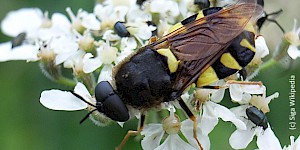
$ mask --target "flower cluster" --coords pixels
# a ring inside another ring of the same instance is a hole
[[[55,89],[43,91],[40,98],[41,104],[49,109],[70,111],[79,110],[87,110],[91,112],[90,119],[99,126],[105,126],[113,121],[109,118],[94,109],[96,102],[94,91],[97,83],[101,81],[112,81],[113,68],[141,47],[146,45],[152,36],[162,37],[175,24],[183,19],[196,13],[199,9],[194,0],[154,0],[150,1],[132,0],[106,0],[102,3],[97,3],[91,13],[81,9],[74,13],[70,8],[66,8],[67,16],[60,13],[55,13],[49,16],[48,12],[43,12],[37,8],[25,8],[10,12],[1,23],[2,32],[7,35],[13,37],[12,41],[0,44],[0,61],[23,60],[30,62],[39,62],[41,69],[47,78],[61,84],[67,85],[74,88],[73,92]],[[245,149],[256,134],[258,148],[262,150],[271,149],[282,149],[278,140],[271,128],[271,123],[260,124],[266,120],[265,114],[270,112],[269,103],[280,95],[277,92],[269,96],[266,95],[266,87],[260,82],[250,82],[251,76],[245,79],[241,73],[236,73],[224,79],[220,80],[202,88],[197,87],[193,84],[180,96],[191,108],[197,118],[195,122],[187,118],[179,118],[176,114],[178,110],[182,109],[177,102],[166,102],[161,104],[162,111],[154,111],[158,114],[167,109],[168,114],[166,119],[146,124],[140,134],[144,136],[141,142],[143,148],[147,150],[172,149],[200,149],[194,134],[196,128],[196,135],[204,150],[210,149],[211,142],[208,135],[218,123],[219,119],[233,124],[237,127],[228,140],[233,149]],[[294,30],[285,35],[283,39],[289,42],[289,48],[283,53],[281,48],[272,59],[287,57],[294,59],[300,57],[299,48],[300,43],[299,38],[300,29],[296,29],[296,20]],[[262,65],[262,59],[270,53],[262,34],[255,39],[255,55],[252,61],[245,69],[251,73]],[[231,100],[240,106],[228,108],[219,103],[224,99],[224,93],[228,89]],[[216,0],[211,6],[224,6],[234,2],[227,0]],[[72,69],[73,79],[68,78],[62,73],[64,69]],[[139,111],[129,107],[131,118],[139,115]],[[247,113],[252,106],[260,115],[251,116]],[[295,143],[293,138],[291,146],[283,147],[289,149],[299,146],[299,138]],[[260,122],[253,122],[252,117],[262,117]],[[82,96],[81,100],[77,95]]]

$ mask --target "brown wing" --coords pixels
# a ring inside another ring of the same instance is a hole
[[[181,60],[182,64],[177,73],[176,82],[174,86],[174,90],[178,90],[179,95],[187,86],[196,81],[200,74],[206,70],[212,63],[218,59],[225,50],[232,40],[241,33],[246,25],[252,17],[256,14],[255,10],[257,6],[255,0],[246,0],[242,2],[213,14],[204,17],[188,24],[187,24],[163,37],[159,40],[150,45],[155,49],[166,48],[170,48],[179,60]]]

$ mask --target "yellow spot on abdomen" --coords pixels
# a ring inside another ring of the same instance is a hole
[[[250,43],[247,39],[242,39],[240,43],[240,45],[249,49],[254,52],[256,52],[256,50]]]
[[[173,73],[177,71],[178,66],[179,62],[174,55],[170,50],[171,49],[160,49],[156,51],[158,52],[158,53],[166,57],[167,57],[168,69],[169,67],[170,72]]]
[[[203,11],[200,11],[197,16],[196,19],[197,20],[204,17]]]
[[[218,78],[216,73],[212,67],[210,66],[206,71],[201,74],[197,81],[197,87],[202,87],[206,85],[208,85],[220,79]]]
[[[233,69],[241,70],[242,68],[230,53],[226,53],[222,54],[220,61],[225,67]]]

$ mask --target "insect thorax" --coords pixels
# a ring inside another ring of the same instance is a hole
[[[162,101],[168,101],[169,96],[172,91],[172,83],[171,78],[166,62],[165,57],[161,56],[156,52],[150,49],[142,50],[135,55],[131,57],[129,61],[124,63],[119,69],[115,76],[116,84],[118,93],[125,104],[128,104],[136,108],[148,108],[158,106]]]

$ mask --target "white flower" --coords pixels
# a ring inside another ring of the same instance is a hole
[[[71,36],[60,36],[60,37],[52,39],[50,45],[51,49],[53,49],[53,51],[56,55],[55,60],[55,65],[58,65],[62,63],[68,59],[70,57],[77,51],[79,47],[77,43],[75,38]]]
[[[101,25],[100,22],[93,13],[89,13],[81,9],[78,10],[77,15],[76,15],[72,12],[71,8],[67,7],[66,10],[71,19],[72,23],[72,25],[73,29],[74,29],[80,33],[84,33],[82,32],[86,29],[91,30],[100,30]]]
[[[15,11],[9,12],[6,17],[2,20],[1,24],[1,28],[3,33],[12,37],[14,37],[23,32],[30,33],[35,32],[41,25],[43,21],[43,14],[41,10],[37,8],[24,8]],[[30,36],[30,34],[27,35]]]
[[[26,34],[24,41],[21,45],[17,47],[11,48],[10,44],[1,44],[0,49],[1,56],[0,57],[0,61],[16,60],[20,60],[35,61],[46,58],[46,59],[51,58],[55,63],[57,65],[63,62],[67,58],[75,51],[79,48],[73,39],[70,28],[70,23],[65,15],[57,13],[53,14],[51,20],[48,19],[48,13],[46,12],[44,17],[39,9],[21,9],[17,11],[9,13],[6,18],[2,23],[2,31],[12,36],[13,36],[22,32]],[[14,29],[14,24],[13,20],[21,22],[14,22],[19,25],[18,28]],[[44,43],[38,46],[39,42]],[[24,20],[24,17],[28,19]],[[48,45],[45,47],[45,43]]]
[[[220,118],[225,121],[229,121],[233,123],[237,128],[241,130],[245,130],[246,129],[246,125],[238,118],[227,108],[221,105],[216,103],[211,100],[211,101],[207,100],[211,97],[207,96],[212,93],[216,93],[216,90],[206,89],[202,89],[200,95],[203,94],[202,108],[201,108],[203,113],[199,116],[197,118],[197,134],[198,138],[204,149],[209,149],[210,147],[210,141],[208,135],[214,128],[218,123],[219,118]],[[195,139],[193,137],[193,124],[191,120],[188,119],[182,122],[182,132],[190,143],[195,147],[197,147],[197,143]],[[180,97],[187,103],[189,103],[188,100],[190,99],[188,94],[186,93]],[[199,100],[199,98],[196,93],[196,99]],[[224,92],[223,88],[220,92]],[[219,99],[217,98],[217,102],[219,102]],[[219,95],[223,95],[225,94],[221,94]]]
[[[257,84],[246,84],[248,83],[242,84],[244,83],[239,84],[231,83],[233,84],[229,84],[229,89],[230,95],[233,101],[238,103],[243,104],[249,103],[251,96],[251,94],[263,94],[263,92],[265,88],[265,86]]]
[[[287,146],[285,146],[284,145],[283,150],[296,150],[300,149],[300,137],[299,135],[297,139],[295,142],[295,137],[294,136],[290,136],[290,140],[291,144]]]
[[[98,78],[98,82],[105,81],[111,82],[112,80],[112,73],[113,65],[104,65],[104,67],[102,69],[100,74]]]
[[[202,117],[205,117],[203,116],[210,118],[212,121],[213,119],[215,123],[212,123],[216,125],[209,125],[212,129],[217,125],[218,121],[219,117],[220,118],[225,121],[229,121],[233,123],[237,128],[241,130],[245,130],[246,128],[245,124],[233,113],[227,108],[219,104],[215,103],[211,101],[208,101],[203,104],[203,112]]]
[[[130,23],[126,23],[126,27],[127,25],[128,27],[127,29],[129,33],[137,38],[137,40],[148,40],[152,35],[152,31],[156,30],[156,27],[155,27],[151,25],[149,25],[145,22],[134,22]],[[142,42],[139,43],[143,44]]]
[[[245,119],[247,118],[246,111],[247,108],[251,106],[247,105],[240,105],[242,106],[235,107],[230,110],[245,123],[247,128],[246,130],[242,130],[238,129],[235,131],[233,133],[230,137],[229,142],[232,148],[237,149],[245,149],[248,145],[253,139],[254,135],[258,136],[257,137],[257,144],[259,149],[262,150],[271,150],[269,149],[276,150],[280,150],[281,146],[279,141],[271,129],[269,124],[268,123],[268,127],[265,131],[261,126],[256,126],[251,120]]]
[[[41,25],[41,27],[36,30],[37,34],[37,37],[35,38],[38,38],[43,41],[46,41],[51,39],[52,38],[58,38],[62,36],[72,36],[71,29],[71,24],[67,17],[64,15],[60,13],[54,13],[51,17],[51,21],[48,17],[48,13],[45,13],[44,20],[43,24],[49,24],[47,25]]]
[[[120,49],[121,51],[117,53],[118,57],[116,58],[116,62],[115,60],[116,64],[117,64],[123,60],[132,53],[134,52],[134,51],[137,47],[137,43],[135,39],[134,38],[126,37],[124,38],[122,38],[121,41],[121,45]]]
[[[83,51],[81,50],[79,50],[70,57],[64,62],[64,67],[67,68],[72,68],[75,73],[79,73],[83,72],[83,68],[84,64],[88,59],[90,56]]]
[[[172,24],[171,26],[165,18],[164,20],[160,20],[160,21],[157,28],[158,37],[161,37],[167,34],[169,30],[172,26]]]
[[[101,23],[101,29],[113,29],[114,24],[118,21],[124,22],[125,20],[125,16],[128,11],[129,8],[126,6],[117,6],[115,7],[111,5],[104,6],[100,4],[97,4],[94,9],[94,14],[100,19]]]
[[[115,34],[113,30],[108,30],[106,31],[105,31],[103,35],[103,39],[109,41],[117,41],[121,39],[121,37],[116,34]]]
[[[12,48],[12,44],[11,42],[7,42],[5,43],[1,43],[0,46],[0,62],[8,61],[13,60],[38,60],[38,58],[37,54],[39,50],[38,51],[38,46],[33,45],[29,44],[24,44],[20,46]]]
[[[90,54],[89,55],[89,59],[87,59],[83,67],[83,71],[86,73],[88,73],[92,72],[101,66],[102,64],[106,65],[110,65],[115,61],[117,57],[117,53],[118,49],[115,47],[110,46],[109,42],[105,42],[107,43],[103,43],[100,47],[97,48],[97,56],[95,57]]]
[[[276,92],[273,94],[267,97],[266,96],[266,92],[264,89],[264,92],[262,96],[258,95],[260,96],[256,95],[252,95],[252,96],[250,100],[250,104],[256,107],[260,110],[265,113],[269,112],[270,110],[268,105],[272,99],[277,98],[278,98],[279,94],[280,93]]]
[[[215,124],[214,120],[209,117],[205,116],[204,116],[200,119],[199,119],[200,117],[197,118],[197,137],[202,146],[204,150],[206,150],[210,149],[210,140],[208,134],[212,131],[211,124],[214,128]],[[181,131],[182,133],[188,141],[194,148],[199,149],[197,142],[193,136],[193,121],[189,119],[187,119],[182,122],[182,126]]]
[[[149,124],[145,127],[141,133],[141,134],[145,136],[142,141],[141,144],[144,150],[181,150],[185,149],[190,150],[197,150],[182,139],[179,137],[178,133],[181,128],[181,124],[177,116],[174,116],[174,111],[170,110],[170,116],[166,118],[163,124]],[[168,136],[162,144],[160,144],[161,141],[164,134],[168,134]]]
[[[294,25],[293,30],[285,34],[285,38],[287,39],[290,44],[290,45],[287,51],[288,55],[293,59],[295,59],[299,57],[300,57],[300,51],[298,47],[300,46],[300,42],[299,38],[300,32],[300,28],[297,29],[297,21],[295,18],[294,23]]]
[[[177,3],[171,0],[155,0],[151,1],[150,7],[150,11],[153,13],[159,13],[163,16],[162,18],[169,16],[173,17],[177,17],[179,14],[180,13],[179,8]]]
[[[184,19],[185,18],[186,18],[196,13],[196,11],[200,11],[199,10],[195,4],[194,5],[194,0],[181,0],[179,3],[179,8],[180,12]]]

